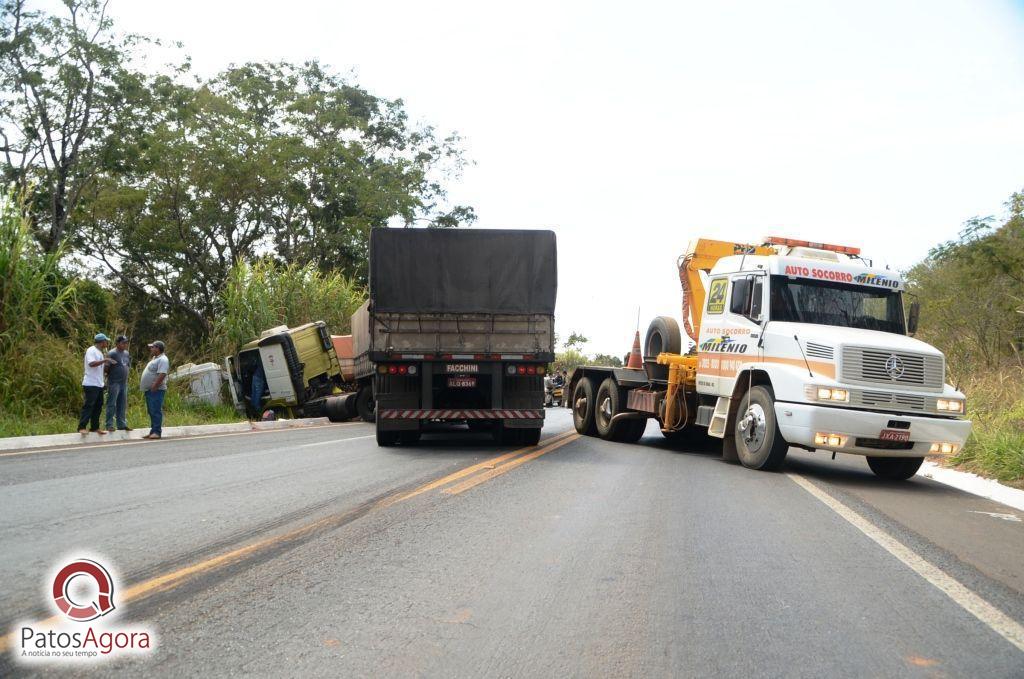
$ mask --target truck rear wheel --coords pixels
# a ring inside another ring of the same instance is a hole
[[[914,476],[924,461],[924,457],[909,457],[905,458],[893,457],[867,457],[867,464],[876,476],[891,480],[907,480]]]
[[[368,384],[361,386],[356,397],[356,410],[359,416],[364,422],[371,423],[375,421],[375,404],[373,396],[372,386]]]
[[[540,428],[521,429],[521,444],[527,446],[534,446],[538,444],[540,440],[541,432]]]
[[[743,396],[735,420],[735,442],[740,461],[743,466],[756,470],[773,471],[780,469],[788,451],[788,444],[783,438],[778,428],[774,408],[774,400],[770,391],[764,386],[754,386]]]
[[[397,445],[400,440],[400,435],[404,432],[396,431],[382,431],[378,426],[376,430],[376,440],[379,447],[389,447]]]
[[[594,414],[595,425],[597,433],[602,439],[624,442],[635,442],[642,436],[647,420],[629,419],[612,422],[613,417],[625,411],[623,407],[623,393],[614,379],[609,377],[602,382],[597,392]]]
[[[573,420],[576,431],[581,434],[591,436],[596,435],[596,428],[594,414],[595,409],[596,391],[593,379],[588,377],[584,377],[579,380],[574,388],[570,405],[573,410]]]

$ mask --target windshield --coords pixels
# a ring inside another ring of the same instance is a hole
[[[805,279],[792,279],[785,276],[771,276],[770,320],[859,328],[901,334],[906,334],[901,297],[899,291]]]

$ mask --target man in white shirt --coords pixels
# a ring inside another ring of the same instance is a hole
[[[101,413],[103,406],[104,378],[104,367],[114,361],[104,356],[103,351],[109,345],[109,339],[104,333],[97,333],[94,338],[94,345],[89,347],[85,353],[84,360],[84,375],[82,383],[84,396],[84,403],[79,420],[78,429],[79,433],[84,435],[91,431],[103,435],[109,432],[99,428]],[[85,429],[88,423],[90,429]]]

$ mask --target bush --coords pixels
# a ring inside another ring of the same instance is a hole
[[[968,395],[968,413],[974,424],[972,435],[961,453],[951,459],[952,463],[971,471],[1019,486],[1024,487],[1024,368],[1013,367],[979,373],[971,376],[960,386]]]
[[[265,329],[284,324],[292,327],[323,319],[333,334],[344,334],[350,331],[350,317],[366,299],[366,292],[352,280],[339,273],[323,273],[311,265],[282,265],[270,259],[262,259],[250,264],[239,261],[231,270],[220,294],[220,300],[223,311],[215,323],[214,355],[234,354],[238,347],[256,337]]]

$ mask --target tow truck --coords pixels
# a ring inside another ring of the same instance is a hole
[[[971,433],[964,394],[945,382],[945,356],[933,346],[914,338],[921,309],[916,301],[905,311],[903,278],[887,268],[878,268],[855,247],[772,237],[757,245],[697,238],[676,261],[683,294],[683,329],[694,345],[683,354],[680,326],[671,316],[659,316],[650,323],[640,355],[626,367],[582,366],[573,372],[568,387],[576,432],[613,441],[636,442],[644,435],[648,419],[656,419],[663,435],[684,445],[711,438],[722,440],[723,459],[757,470],[779,470],[790,447],[865,456],[872,472],[885,479],[906,480],[915,474],[927,455],[955,455]]]

